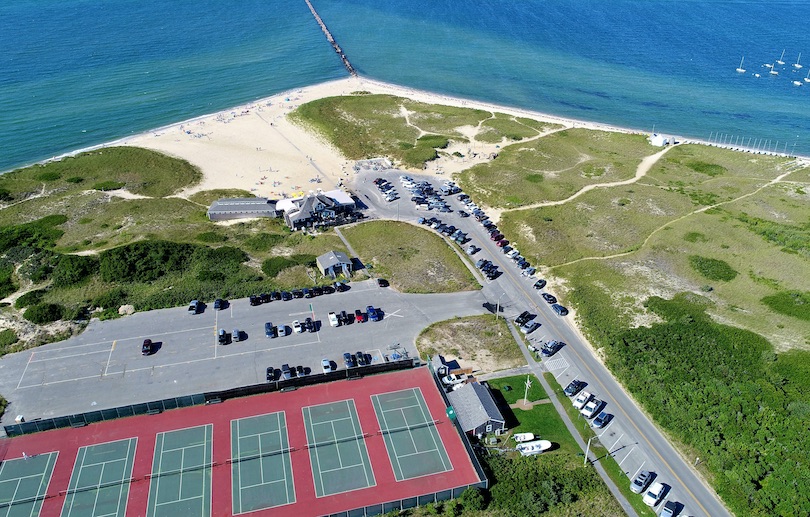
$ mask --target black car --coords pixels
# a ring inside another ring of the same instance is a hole
[[[554,303],[551,307],[554,311],[554,312],[560,316],[566,316],[568,313],[568,309],[565,307],[559,304]]]
[[[564,394],[567,396],[572,397],[581,391],[588,384],[583,381],[575,379],[568,384],[564,390]]]
[[[277,291],[274,291],[270,293],[270,297],[272,301],[278,301],[282,299],[282,295],[281,293]]]
[[[459,210],[458,213],[459,216],[463,218],[469,217],[469,213],[466,212],[462,210]]]
[[[306,374],[303,366],[302,365],[298,365],[297,367],[296,365],[296,372],[299,377],[302,376],[303,376]]]
[[[358,366],[363,366],[369,364],[364,353],[365,352],[359,351],[356,354],[356,358]]]
[[[515,323],[519,326],[521,326],[530,320],[532,316],[530,312],[528,311],[524,311],[515,319]]]
[[[147,356],[152,354],[153,350],[153,344],[151,340],[152,339],[146,339],[143,341],[142,348],[142,355]]]
[[[311,298],[315,295],[314,294],[311,289],[305,288],[301,291],[302,293],[303,298]],[[297,297],[299,297],[300,296],[295,296]],[[295,295],[295,291],[294,294]]]
[[[262,304],[263,303],[269,303],[273,301],[271,294],[267,293],[263,293],[259,295]]]
[[[223,307],[224,309],[224,300],[217,298],[214,303],[214,309],[217,310],[221,310]]]
[[[292,300],[293,299],[293,295],[289,292],[288,291],[284,291],[282,292],[281,293],[281,300],[286,301]]]
[[[541,297],[548,303],[551,304],[555,304],[557,301],[556,297],[548,293],[542,293]]]
[[[352,319],[348,316],[347,312],[345,310],[340,312],[338,316],[339,322],[343,325],[347,325],[352,323]]]
[[[271,322],[266,322],[265,325],[265,333],[266,337],[271,338],[276,338],[278,334],[275,326],[273,326]]]
[[[335,282],[334,285],[336,291],[339,292],[343,292],[347,290],[347,286],[344,283],[340,282]]]
[[[319,286],[315,286],[312,290],[314,296],[321,296],[325,293],[324,292],[323,288]]]
[[[355,356],[347,352],[343,354],[344,362],[346,368],[350,368],[358,366],[357,365]]]
[[[545,287],[547,283],[545,279],[538,279],[533,286],[536,289],[541,289]]]
[[[260,296],[254,295],[250,295],[249,298],[249,302],[251,306],[256,306],[261,304],[262,302]]]
[[[380,287],[387,287],[389,286],[389,282],[385,279],[379,278],[377,280],[377,285]]]
[[[314,322],[311,317],[307,317],[304,322],[304,326],[307,331],[311,333],[316,331],[316,327]]]
[[[273,366],[269,366],[266,370],[266,381],[271,382],[275,380],[275,371]]]

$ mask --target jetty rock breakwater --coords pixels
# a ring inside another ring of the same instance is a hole
[[[358,75],[343,51],[334,38],[324,22],[310,1],[311,0],[305,0],[305,1],[317,23],[319,24],[327,40],[332,46],[340,58],[348,72],[353,76]]]

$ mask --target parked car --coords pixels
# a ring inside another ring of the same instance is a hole
[[[311,290],[314,296],[319,297],[317,296],[321,296],[324,294],[323,287],[319,286],[316,286],[311,289]]]
[[[346,368],[350,368],[355,367],[357,366],[356,359],[353,355],[347,352],[343,354],[344,362]]]
[[[381,288],[387,287],[390,285],[388,281],[387,280],[382,278],[378,278],[377,281],[378,288],[379,287],[383,287]]]
[[[281,368],[281,372],[283,379],[288,380],[292,378],[292,371],[289,365],[289,364],[284,363]]]
[[[678,507],[677,503],[673,501],[667,501],[664,505],[660,514],[660,517],[674,517]]]
[[[372,306],[366,306],[366,311],[368,315],[368,319],[373,322],[375,322],[379,321],[380,317],[378,310],[376,309]]]
[[[592,422],[592,426],[596,428],[602,428],[609,423],[612,418],[612,415],[604,411],[601,411]]]
[[[337,316],[334,312],[330,312],[328,313],[328,317],[330,324],[330,326],[335,327],[339,326],[339,322]]]
[[[288,327],[285,325],[280,325],[275,328],[279,337],[283,337],[289,335],[290,333]]]
[[[197,300],[192,300],[188,308],[188,312],[191,314],[195,314],[195,315],[199,313],[201,306],[200,302]]]
[[[578,410],[582,410],[588,402],[592,399],[593,395],[590,393],[585,391],[581,391],[572,402],[574,407]]]
[[[643,497],[642,501],[647,505],[651,507],[657,506],[663,497],[666,490],[666,485],[659,482],[654,482],[650,487]]]
[[[217,310],[221,310],[223,307],[224,309],[224,300],[217,298],[214,302],[214,309]]]
[[[494,232],[490,237],[491,242],[492,241],[497,241],[495,242],[502,240],[504,237],[504,235],[498,232]]]
[[[145,339],[142,344],[142,355],[147,356],[152,354],[153,350],[153,342],[149,339]]]
[[[282,293],[277,291],[274,291],[270,293],[271,300],[274,301],[278,301],[282,299]]]
[[[575,379],[568,384],[564,390],[564,395],[571,397],[575,395],[581,391],[588,384],[583,381]]]
[[[474,245],[469,245],[466,250],[466,253],[470,255],[471,255],[475,254],[478,250],[478,248]]]
[[[369,364],[369,362],[366,357],[365,353],[361,351],[358,351],[355,355],[358,366],[363,366]]]
[[[232,333],[233,339],[234,342],[238,342],[241,341],[241,334],[240,330],[236,329],[234,329]]]
[[[283,291],[282,293],[281,291],[281,299],[284,301],[288,301],[293,299],[293,297],[291,293],[287,291]]]
[[[227,333],[224,329],[219,329],[218,334],[218,341],[219,345],[227,345],[229,337]]]
[[[515,319],[515,323],[520,326],[521,326],[531,319],[532,319],[532,315],[528,311],[524,311]]]
[[[249,298],[249,304],[252,306],[256,306],[261,304],[262,302],[261,297],[256,295],[250,295]]]
[[[266,378],[267,382],[271,382],[275,380],[275,370],[273,366],[268,366],[266,369]]]
[[[322,367],[323,373],[329,373],[333,371],[332,365],[330,360],[324,358],[323,360],[322,358]]]
[[[509,241],[504,239],[497,242],[496,241],[496,246],[501,247],[503,247],[510,243],[509,242]]]
[[[273,301],[271,294],[267,293],[263,293],[259,295],[259,296],[261,303],[269,303]]]
[[[461,373],[463,374],[450,374],[441,378],[441,380],[444,385],[449,386],[466,383],[465,382],[469,379],[469,375]]]
[[[533,286],[536,289],[543,289],[546,285],[547,283],[545,279],[540,279],[536,281]]]
[[[316,325],[312,318],[309,317],[308,316],[302,326],[309,332],[311,333],[316,331]]]
[[[295,333],[301,333],[303,332],[303,328],[299,320],[294,320],[292,324],[293,329]]]
[[[542,293],[541,296],[548,304],[555,304],[557,301],[556,297],[548,293]]]
[[[541,350],[541,354],[545,357],[549,357],[553,355],[563,347],[564,343],[555,340],[551,340],[543,344]]]
[[[459,216],[463,218],[469,217],[470,214],[465,211],[461,210],[459,210],[458,213]]]
[[[522,333],[527,335],[539,328],[540,324],[535,321],[531,320],[526,323],[520,327],[520,329]]]
[[[346,311],[344,309],[339,315],[339,322],[344,325],[346,325],[350,324],[352,320],[351,319],[348,315]]]
[[[652,476],[650,472],[645,470],[641,470],[631,482],[630,489],[633,493],[640,494],[645,490],[652,480]]]
[[[265,325],[265,334],[267,338],[274,338],[278,336],[277,330],[272,324],[271,322],[266,322]]]
[[[565,307],[559,304],[552,304],[551,308],[552,308],[557,315],[562,316],[566,316],[568,313],[568,309]]]
[[[323,294],[334,294],[336,290],[333,286],[330,285],[322,286]]]
[[[334,285],[336,291],[339,292],[343,292],[347,290],[348,288],[344,283],[340,282],[335,282]]]
[[[355,320],[357,323],[361,323],[364,322],[364,317],[362,311],[358,309],[356,309],[355,312]]]
[[[594,417],[599,411],[602,407],[604,403],[600,400],[594,398],[587,402],[580,412],[584,417],[589,419]]]
[[[300,377],[306,375],[307,373],[305,369],[302,365],[299,365],[295,367],[295,370],[298,376]]]
[[[311,298],[315,295],[314,294],[312,290],[308,288],[304,288],[301,290],[303,297],[308,299]],[[295,296],[295,291],[293,296],[300,297],[296,295]]]

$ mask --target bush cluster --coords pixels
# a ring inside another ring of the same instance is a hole
[[[62,230],[56,227],[67,221],[67,217],[63,215],[51,215],[32,222],[9,226],[0,228],[0,253],[5,252],[13,247],[29,247],[43,249],[49,249],[53,247],[55,243],[64,233]]]
[[[710,280],[719,281],[731,281],[739,274],[728,263],[722,260],[703,257],[696,255],[689,256],[689,264],[699,273]]]
[[[27,308],[23,316],[26,319],[36,324],[47,324],[62,319],[66,313],[65,309],[62,305],[50,303],[38,303]]]
[[[293,255],[289,257],[272,257],[265,260],[262,264],[262,270],[268,277],[275,278],[282,270],[299,265],[314,266],[316,257],[313,255],[303,255]]]

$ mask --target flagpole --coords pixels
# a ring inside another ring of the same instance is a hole
[[[527,401],[528,390],[531,385],[530,376],[528,373],[525,385],[524,398],[524,406],[526,406],[528,402]]]

